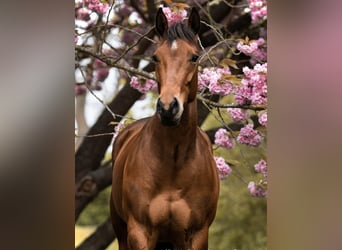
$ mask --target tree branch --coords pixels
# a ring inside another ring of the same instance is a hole
[[[91,171],[99,167],[102,160],[104,156],[105,152],[109,145],[112,139],[112,134],[107,136],[95,137],[85,137],[82,143],[79,148],[76,152],[75,161],[75,177],[76,183],[78,182]],[[108,124],[113,121],[118,123],[121,119],[121,116],[125,115],[134,103],[140,98],[142,94],[133,88],[127,83],[119,92],[112,102],[108,105],[111,110],[116,114],[118,114],[114,120],[112,116],[107,110],[104,110],[96,122],[93,126],[89,131],[87,135],[94,135],[104,133],[110,133],[114,131],[114,127]]]
[[[206,103],[210,106],[218,108],[237,108],[253,110],[257,111],[260,110],[265,110],[267,107],[263,105],[248,105],[230,104],[223,104],[206,99],[202,96],[201,95],[197,95],[197,98],[202,101]]]
[[[93,50],[86,47],[80,46],[76,46],[76,48],[75,49],[80,52],[82,52],[88,55],[98,59],[104,62],[109,66],[117,68],[131,73],[137,75],[150,79],[155,80],[155,76],[153,74],[140,70],[137,69],[133,67],[127,66],[125,66],[121,64],[116,62],[116,59],[111,58],[95,53]]]
[[[96,170],[91,172],[87,175],[81,179],[79,183],[77,183],[77,187],[75,197],[75,221],[77,221],[79,216],[83,210],[90,202],[96,198],[101,191],[110,186],[112,179],[112,173],[111,160],[104,166]]]
[[[82,242],[76,249],[77,250],[89,250],[106,249],[116,237],[113,230],[110,217],[105,222],[98,227],[95,232]]]
[[[113,64],[117,64],[130,50],[136,46],[137,46],[137,45],[143,38],[148,37],[150,36],[148,36],[151,31],[153,31],[154,27],[151,28],[144,34],[140,37],[138,39],[135,43],[130,46],[117,58],[115,60],[113,63]],[[149,39],[148,41],[150,41]]]

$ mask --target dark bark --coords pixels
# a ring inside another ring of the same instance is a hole
[[[84,176],[86,176],[90,170],[91,171],[99,167],[102,160],[104,156],[105,152],[109,145],[112,139],[112,135],[107,136],[91,137],[92,138],[86,137],[80,146],[76,153],[75,164],[75,179],[77,184]],[[109,107],[113,112],[115,114],[122,116],[126,114],[133,104],[141,97],[141,93],[134,89],[127,83],[120,91],[115,98],[109,105]],[[94,135],[104,133],[109,133],[114,131],[114,126],[109,125],[110,122],[118,122],[121,120],[121,116],[116,116],[114,119],[111,114],[105,109],[98,119],[94,126],[89,130],[88,135]]]
[[[99,193],[111,184],[112,178],[112,173],[111,162],[107,165],[111,166],[102,167],[92,172],[87,175],[78,183],[76,191],[75,204],[75,221],[77,221],[80,214],[85,207],[97,197]]]
[[[113,230],[110,218],[108,218],[104,223],[97,228],[95,232],[81,243],[76,249],[77,250],[87,250],[106,249],[107,246],[108,247],[115,238],[114,230]]]

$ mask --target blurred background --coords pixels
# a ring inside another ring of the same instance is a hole
[[[1,115],[0,130],[0,237],[1,249],[75,249],[75,95],[75,2],[65,0],[49,2],[39,1],[1,1],[0,6],[1,51],[0,70],[0,111]],[[268,10],[267,46],[268,54],[269,123],[267,129],[267,155],[270,171],[268,176],[267,211],[267,249],[286,250],[304,250],[341,249],[340,227],[342,203],[340,198],[341,154],[341,131],[342,121],[340,113],[341,88],[340,43],[342,37],[341,28],[341,2],[332,0],[296,1],[269,1],[267,3]],[[235,178],[232,173],[222,182],[221,186]]]

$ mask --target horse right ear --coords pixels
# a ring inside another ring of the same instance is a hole
[[[157,33],[159,37],[163,37],[165,32],[168,28],[168,22],[166,17],[163,12],[162,8],[159,8],[156,15],[155,28]]]

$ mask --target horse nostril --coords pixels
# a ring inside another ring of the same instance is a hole
[[[170,110],[172,114],[172,115],[176,115],[177,114],[179,110],[179,106],[178,102],[176,98],[174,98],[174,99],[170,104]]]
[[[158,113],[162,113],[164,109],[164,106],[160,99],[161,98],[158,98],[157,103],[157,111]]]

